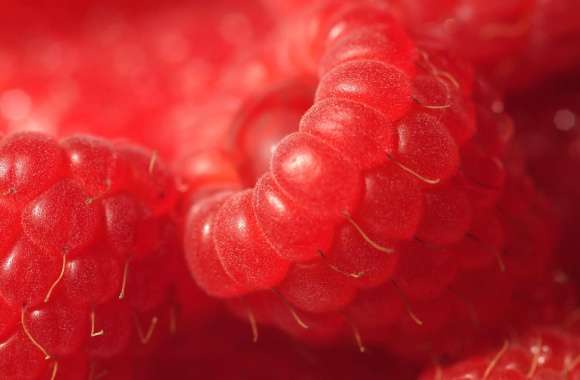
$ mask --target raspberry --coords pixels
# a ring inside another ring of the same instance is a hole
[[[397,128],[399,144],[397,152],[393,155],[396,160],[418,176],[425,182],[438,182],[451,177],[456,172],[459,159],[458,149],[452,137],[446,128],[439,124],[437,119],[425,114],[413,114],[401,121]]]
[[[384,160],[384,151],[391,152],[396,138],[391,128],[386,128],[389,123],[387,119],[378,112],[363,104],[344,100],[329,99],[318,102],[312,106],[300,121],[300,131],[319,138],[340,152],[359,168],[364,169],[375,166]],[[362,142],[358,145],[350,144],[353,139]],[[365,124],[368,128],[362,129],[356,127],[361,124]]]
[[[269,242],[276,250],[279,256],[290,260],[305,261],[317,257],[317,249],[323,249],[328,247],[332,239],[332,229],[325,227],[322,218],[306,209],[301,208],[294,202],[286,196],[271,175],[264,175],[257,182],[253,196],[253,206],[257,222],[259,223],[260,231],[265,235]]]
[[[249,191],[244,191],[232,195],[227,198],[216,213],[212,236],[216,254],[227,275],[236,283],[246,288],[255,289],[266,289],[278,283],[283,278],[287,271],[288,263],[279,257],[268,243],[259,230],[252,207],[251,198],[253,194]]]
[[[439,367],[426,371],[419,377],[421,380],[436,379],[446,380],[464,378],[497,380],[502,379],[555,379],[563,377],[573,379],[580,375],[579,363],[580,353],[579,339],[576,335],[559,326],[535,327],[515,339],[506,340],[503,345],[492,352],[468,358],[444,368]]]
[[[341,182],[336,181],[345,172],[356,173],[356,169],[348,162],[344,161],[338,152],[314,137],[302,132],[298,132],[287,136],[277,147],[272,156],[271,171],[273,179],[289,198],[311,212],[318,215],[324,220],[331,220],[340,217],[341,212],[351,210],[355,205],[361,189],[361,180],[359,176],[343,177]]]
[[[408,111],[411,103],[410,96],[411,91],[409,80],[403,72],[394,66],[375,60],[356,60],[343,63],[324,73],[317,90],[316,97],[317,102],[328,98],[335,99],[341,99],[361,103],[377,110],[389,121],[397,120]]]
[[[221,205],[229,193],[221,193],[203,200],[194,205],[190,213],[188,219],[186,234],[189,236],[195,236],[192,234],[199,234],[199,236],[186,241],[185,250],[195,253],[187,256],[190,268],[193,268],[193,275],[197,283],[211,295],[225,297],[241,294],[241,290],[239,286],[235,284],[225,272],[217,256],[212,254],[212,249],[215,249],[212,232],[212,226],[213,215]]]
[[[174,224],[169,213],[174,206],[177,193],[170,173],[163,162],[153,153],[122,142],[112,142],[89,136],[75,136],[58,141],[46,135],[34,132],[23,132],[4,136],[0,141],[0,203],[4,228],[0,248],[0,373],[12,379],[71,378],[86,378],[90,367],[100,366],[99,371],[114,367],[117,361],[134,360],[146,344],[164,334],[163,324],[168,323],[170,311],[170,289],[179,279],[170,277],[179,248]]]
[[[475,76],[469,65],[418,40],[411,41],[381,3],[328,3],[316,14],[289,23],[303,39],[300,47],[285,39],[274,50],[286,58],[281,72],[295,64],[294,76],[320,75],[314,103],[300,121],[298,131],[276,101],[287,94],[292,100],[288,113],[297,111],[295,94],[302,93],[309,99],[308,83],[275,87],[246,102],[233,130],[234,135],[231,160],[242,157],[239,183],[254,185],[239,191],[240,184],[220,189],[193,176],[192,183],[202,182],[194,191],[202,195],[189,212],[185,237],[190,270],[204,291],[227,301],[234,314],[249,320],[255,330],[256,323],[276,326],[298,339],[314,344],[336,342],[351,334],[362,351],[367,343],[416,360],[427,360],[430,354],[458,356],[467,337],[473,337],[473,346],[496,338],[504,322],[516,316],[509,303],[524,294],[537,291],[532,278],[544,279],[552,273],[553,221],[510,143],[512,121],[499,109],[502,104],[495,92]],[[371,26],[393,44],[392,54],[380,54],[378,50],[361,50],[358,35]],[[259,113],[266,115],[273,128],[260,133]],[[275,144],[272,137],[282,135],[266,166],[264,152]],[[346,48],[337,52],[342,41],[353,41],[352,56]],[[317,62],[333,62],[319,72]],[[261,151],[255,155],[248,146]],[[259,174],[255,168],[268,168]]]
[[[396,251],[388,255],[369,244],[355,227],[349,224],[338,227],[332,247],[332,255],[329,257],[325,257],[327,264],[332,270],[341,274],[354,286],[358,288],[371,288],[382,284],[391,277],[397,264],[399,254]]]

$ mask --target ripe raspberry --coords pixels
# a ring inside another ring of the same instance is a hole
[[[509,306],[513,299],[535,289],[531,278],[545,278],[551,273],[552,223],[520,162],[510,156],[511,121],[501,110],[501,101],[491,89],[475,78],[470,66],[442,51],[431,49],[411,40],[379,2],[365,3],[331,3],[313,16],[301,19],[312,27],[295,30],[303,45],[280,43],[288,60],[296,64],[295,75],[317,75],[319,62],[324,62],[313,105],[301,119],[297,133],[286,116],[261,98],[248,102],[236,125],[234,141],[250,141],[252,147],[272,147],[272,136],[289,132],[275,147],[266,170],[257,180],[256,168],[266,168],[263,154],[254,155],[244,143],[230,154],[252,164],[252,171],[239,171],[241,184],[253,184],[253,189],[208,189],[204,184],[194,191],[202,195],[188,213],[185,236],[186,253],[193,276],[207,293],[227,300],[234,313],[255,323],[274,325],[300,339],[313,343],[326,343],[354,336],[361,350],[368,344],[382,346],[395,353],[423,360],[431,353],[457,355],[466,336],[485,338],[481,331],[493,331],[512,314]],[[277,99],[303,90],[278,87],[279,95],[268,93],[267,99]],[[271,116],[272,131],[263,132],[258,113]],[[389,40],[391,55],[380,49],[364,49]],[[353,38],[367,28],[374,30],[367,38]],[[346,41],[348,48],[336,48]],[[532,203],[538,207],[525,210]]]
[[[88,136],[74,136],[57,141],[47,135],[34,132],[23,132],[4,136],[0,141],[0,211],[2,215],[2,234],[0,249],[0,374],[9,379],[86,378],[107,371],[123,361],[129,363],[141,352],[147,352],[147,343],[158,340],[168,328],[172,313],[171,288],[177,280],[173,274],[179,248],[175,227],[170,215],[175,203],[177,194],[171,174],[155,153],[122,142],[114,143]]]
[[[575,379],[580,378],[580,338],[565,328],[554,326],[550,327],[536,327],[516,338],[507,340],[493,351],[468,358],[444,368],[438,367],[424,372],[418,379],[423,380],[438,379],[445,380],[462,379],[467,378],[475,380],[526,379],[538,380],[553,379]]]

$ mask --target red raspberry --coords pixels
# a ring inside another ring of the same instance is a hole
[[[170,214],[174,206],[177,194],[172,175],[155,153],[122,142],[114,143],[88,136],[76,136],[57,141],[47,135],[31,132],[5,135],[0,141],[0,207],[2,230],[0,252],[0,374],[9,379],[88,378],[88,371],[106,371],[146,350],[146,344],[164,335],[173,313],[169,290],[177,280],[173,274],[179,248],[175,227]]]
[[[479,342],[511,316],[511,300],[535,289],[531,278],[545,278],[551,271],[552,230],[540,198],[519,161],[507,155],[512,130],[510,119],[502,112],[500,99],[484,84],[476,80],[469,66],[441,51],[415,46],[380,3],[331,3],[306,21],[312,27],[295,30],[303,45],[278,46],[295,65],[295,75],[317,75],[316,62],[325,62],[312,106],[301,119],[296,133],[287,114],[296,110],[294,99],[287,113],[277,111],[279,103],[267,101],[299,93],[310,94],[303,83],[295,83],[296,88],[279,87],[247,104],[236,124],[234,141],[244,142],[230,154],[243,160],[240,182],[253,184],[253,189],[208,189],[205,184],[195,191],[201,195],[189,213],[184,237],[191,272],[206,293],[228,300],[235,314],[252,321],[276,326],[305,341],[322,344],[353,335],[362,350],[365,344],[384,346],[394,352],[422,360],[431,353],[458,355],[466,335]],[[352,37],[374,26],[392,46],[392,55],[366,48],[375,42]],[[254,154],[253,146],[265,152],[275,145],[272,137],[284,134],[266,166],[264,154]],[[260,113],[269,119],[273,129],[263,132]],[[338,47],[344,40],[352,42],[338,54]],[[526,209],[528,204],[539,204],[534,210]],[[268,167],[263,174],[254,169]],[[350,49],[364,53],[347,54]]]

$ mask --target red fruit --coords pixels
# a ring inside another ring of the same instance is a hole
[[[4,217],[1,223],[7,223],[0,241],[0,374],[12,379],[71,378],[87,376],[87,363],[102,358],[131,361],[136,353],[127,351],[133,331],[141,328],[133,321],[144,312],[154,312],[160,317],[168,312],[169,271],[178,249],[175,235],[164,233],[173,223],[168,212],[173,207],[176,192],[171,174],[153,153],[131,147],[124,143],[114,144],[102,139],[79,136],[58,142],[42,134],[34,133],[19,133],[5,136],[0,143],[2,187],[8,190],[0,194],[0,212]],[[150,335],[156,332],[154,325]]]
[[[119,302],[117,299],[110,302],[98,305],[94,310],[94,314],[90,314],[91,322],[94,317],[94,329],[92,329],[88,347],[89,355],[95,358],[111,359],[121,355],[126,351],[129,346],[131,336],[136,333],[134,330],[135,326],[131,311],[125,302]]]
[[[131,254],[131,250],[136,244],[138,237],[139,227],[146,215],[141,215],[148,212],[139,201],[130,195],[125,193],[121,193],[107,197],[103,200],[103,204],[106,232],[110,245],[121,259]]]
[[[66,167],[65,156],[55,140],[45,135],[34,133],[12,134],[3,138],[0,150],[0,193],[16,206],[20,206],[45,190],[63,176]]]
[[[333,149],[318,139],[308,134],[300,132],[289,135],[281,141],[272,155],[271,164],[271,171],[273,179],[288,196],[310,212],[317,215],[322,219],[327,219],[331,220],[339,218],[344,212],[348,212],[356,206],[360,192],[360,180],[357,169],[351,166],[349,162],[342,159],[340,152]]]
[[[13,331],[14,327],[17,323],[19,315],[6,301],[0,298],[0,339],[5,339],[6,335]]]
[[[87,378],[90,374],[90,366],[86,355],[80,354],[54,363],[47,369],[45,377],[56,376],[60,379],[67,380],[72,380],[82,378]]]
[[[300,131],[310,134],[324,141],[338,151],[360,169],[368,169],[384,163],[387,159],[386,153],[392,153],[396,145],[396,136],[393,136],[393,129],[387,119],[380,113],[370,107],[363,104],[346,100],[328,99],[315,103],[302,118],[300,122]],[[360,125],[365,125],[365,128],[360,128]],[[358,142],[353,145],[353,141]]]
[[[266,239],[280,257],[293,261],[301,261],[310,260],[319,256],[320,250],[325,250],[331,245],[333,225],[319,215],[291,200],[282,190],[269,172],[262,176],[256,184],[253,194],[253,207],[257,222]]]
[[[440,122],[445,125],[457,144],[462,145],[473,136],[477,128],[475,121],[475,110],[473,104],[462,101],[462,97],[471,95],[473,75],[469,67],[465,67],[445,53],[438,51],[436,56],[423,56],[425,68],[422,68],[414,80],[413,101],[422,106],[422,111],[435,117]],[[432,68],[434,64],[440,68]],[[438,61],[433,63],[433,59]]]
[[[70,171],[71,175],[91,197],[98,197],[116,191],[123,185],[129,170],[125,162],[119,158],[118,154],[110,145],[100,139],[87,136],[73,136],[62,141],[61,145],[65,148],[70,164]]]
[[[2,375],[12,379],[33,380],[41,378],[45,370],[50,364],[41,351],[34,345],[26,334],[21,329],[13,331],[11,336],[3,340],[0,346],[0,367],[2,370]]]
[[[455,174],[459,165],[459,154],[457,146],[445,125],[441,124],[436,117],[422,113],[413,113],[398,123],[397,128],[399,145],[397,151],[392,155],[396,160],[423,182],[430,184],[435,184],[451,177]]]
[[[422,218],[424,206],[424,201],[419,180],[402,170],[394,164],[390,164],[375,169],[366,173],[365,178],[365,192],[355,216],[357,222],[369,236],[382,242],[387,241],[406,240],[413,237]]]
[[[235,283],[244,289],[253,290],[268,289],[278,284],[284,277],[288,268],[288,262],[278,256],[274,250],[265,239],[257,224],[251,201],[252,192],[247,190],[232,195],[227,198],[216,213],[213,229],[213,241],[216,253],[225,271]]]
[[[16,211],[10,204],[10,202],[5,201],[1,200],[0,203],[0,229],[3,233],[3,237],[0,243],[0,252],[4,253],[6,249],[10,249],[10,247],[16,239],[20,230],[20,227],[18,219],[18,215]]]
[[[379,23],[358,28],[350,34],[343,31],[343,37],[337,37],[321,60],[321,72],[326,73],[332,68],[346,62],[366,59],[379,61],[394,65],[410,75],[414,74],[415,67],[411,63],[416,53],[414,45],[406,33],[402,30],[396,21]]]
[[[388,252],[381,251],[371,245],[351,223],[345,223],[337,230],[333,244],[330,251],[323,262],[327,267],[342,276],[342,283],[346,278],[354,287],[366,288],[370,288],[381,285],[386,281],[391,278],[394,271],[398,264],[398,260],[399,256],[397,247],[391,246]]]
[[[296,94],[303,85],[266,89],[240,111],[241,124],[233,126],[234,140],[242,142],[225,154],[244,160],[239,175],[254,187],[238,191],[235,183],[226,190],[232,192],[217,201],[213,194],[222,184],[218,169],[215,186],[192,178],[192,190],[198,197],[187,221],[185,243],[190,269],[207,293],[225,298],[237,314],[251,322],[276,326],[301,340],[314,344],[330,343],[351,334],[362,349],[367,342],[419,361],[434,355],[456,358],[464,347],[471,350],[497,336],[504,321],[518,318],[508,305],[527,291],[534,295],[539,286],[530,280],[552,273],[552,223],[545,208],[528,208],[540,200],[517,157],[508,156],[511,122],[502,112],[498,96],[482,82],[475,80],[471,66],[418,40],[412,42],[379,3],[329,3],[313,14],[279,28],[302,37],[301,48],[286,38],[275,44],[280,72],[290,71],[293,76],[314,75],[313,63],[321,62],[320,81],[312,107],[303,116],[295,133]],[[281,112],[279,103],[264,100],[283,99],[286,93],[292,101],[288,110]],[[271,129],[260,132],[260,114],[273,120]],[[485,337],[477,327],[477,313],[489,333]],[[381,52],[374,47],[392,43],[392,50]],[[215,165],[227,174],[230,166]],[[271,156],[262,153],[275,146]]]
[[[453,187],[447,188],[442,187],[436,191],[429,191],[425,193],[423,216],[417,232],[417,237],[429,243],[438,244],[448,244],[456,242],[464,237],[471,223],[472,217],[472,207],[466,194],[461,190]]]
[[[52,355],[60,357],[65,357],[80,351],[85,344],[89,336],[90,330],[89,321],[86,310],[78,305],[55,302],[49,304],[41,304],[24,312],[23,323],[27,326],[27,330],[44,349]]]
[[[356,292],[354,287],[350,282],[345,282],[342,274],[335,271],[323,262],[296,264],[289,272],[284,281],[280,284],[279,289],[282,295],[292,304],[302,310],[315,313],[322,313],[335,311],[339,310],[352,301]]]
[[[349,100],[367,105],[382,113],[385,118],[391,122],[398,120],[411,108],[411,98],[410,79],[406,74],[396,67],[386,63],[370,60],[354,60],[335,67],[323,75],[316,93],[316,102],[329,98]]]
[[[235,283],[226,273],[216,253],[213,238],[213,221],[215,213],[224,202],[229,193],[219,193],[212,197],[207,197],[194,205],[189,212],[187,219],[187,229],[184,234],[189,237],[185,242],[185,247],[186,251],[192,253],[186,256],[192,274],[197,284],[210,295],[218,297],[229,297],[243,293],[242,287]]]
[[[119,289],[123,280],[123,265],[117,258],[113,257],[103,248],[94,248],[88,255],[84,255],[67,261],[65,270],[62,281],[62,285],[58,291],[62,293],[69,303],[81,306],[95,305],[104,303],[118,296]]]
[[[33,305],[42,301],[48,292],[52,284],[58,277],[61,266],[62,258],[43,251],[38,248],[31,242],[24,238],[20,238],[12,247],[12,248],[4,253],[1,259],[0,293],[5,300],[16,310],[23,305]]]
[[[102,215],[100,215],[98,206],[94,204],[89,196],[83,193],[81,189],[71,181],[62,181],[55,184],[47,191],[39,195],[24,208],[21,218],[23,234],[39,247],[51,254],[64,255],[74,255],[94,241],[97,236]]]

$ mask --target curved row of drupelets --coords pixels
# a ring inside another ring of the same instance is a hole
[[[511,125],[494,93],[476,80],[468,66],[441,53],[417,48],[384,8],[369,4],[342,5],[331,3],[295,31],[303,44],[285,46],[301,70],[312,73],[312,62],[318,62],[320,77],[313,107],[302,117],[298,132],[286,136],[273,152],[269,171],[262,175],[252,189],[241,189],[233,175],[225,179],[234,185],[225,191],[210,180],[198,190],[206,196],[198,196],[188,216],[185,244],[190,268],[198,284],[210,295],[235,300],[251,321],[268,321],[270,311],[259,312],[259,304],[271,302],[251,298],[272,298],[285,308],[285,317],[293,324],[290,330],[316,324],[325,327],[339,325],[330,314],[344,309],[365,289],[387,287],[417,325],[423,323],[411,310],[406,299],[408,294],[425,299],[436,299],[453,280],[458,270],[450,254],[441,254],[431,261],[419,253],[426,250],[441,252],[449,246],[465,245],[479,253],[463,260],[460,265],[471,268],[484,267],[491,262],[504,266],[499,254],[502,226],[494,206],[502,191],[505,175],[501,160],[511,135]],[[412,271],[418,261],[427,269],[437,268],[440,273],[422,278]],[[219,162],[216,172],[228,166],[227,160]],[[224,191],[206,190],[214,185]]]

